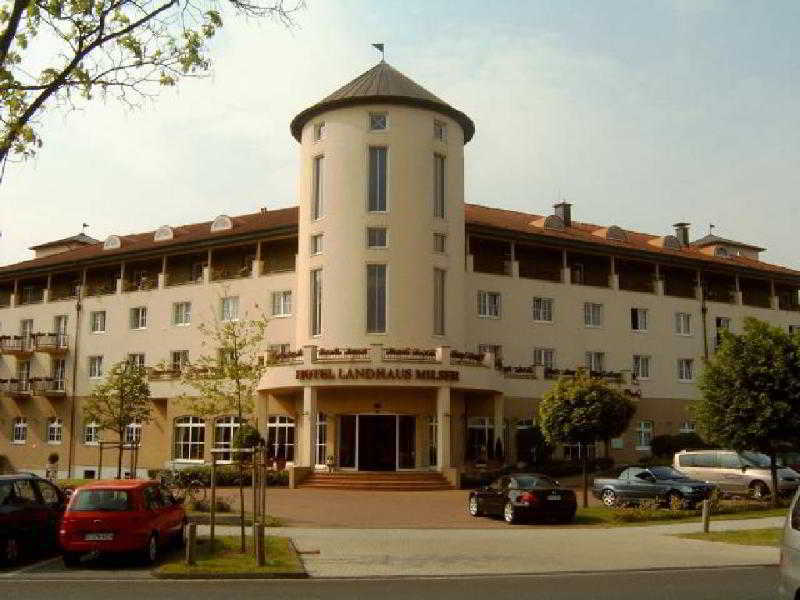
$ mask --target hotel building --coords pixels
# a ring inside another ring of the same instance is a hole
[[[470,118],[383,62],[293,118],[290,131],[299,144],[298,207],[234,216],[220,215],[206,223],[162,227],[150,233],[110,236],[103,242],[81,235],[34,247],[35,258],[0,269],[0,451],[16,470],[43,472],[50,452],[58,452],[61,476],[98,477],[98,440],[111,438],[82,416],[82,404],[113,363],[127,359],[149,368],[165,362],[173,368],[149,371],[154,419],[128,428],[126,442],[141,441],[138,470],[209,462],[211,448],[227,448],[238,424],[232,415],[202,416],[187,412],[174,371],[204,352],[198,324],[268,313],[266,369],[251,420],[262,433],[273,457],[293,465],[297,482],[331,456],[341,471],[438,471],[453,484],[463,469],[493,456],[499,447],[506,462],[529,461],[538,401],[559,376],[582,366],[622,387],[635,397],[638,411],[628,431],[610,444],[612,456],[624,461],[648,454],[652,436],[694,430],[686,403],[698,395],[696,383],[704,356],[713,353],[721,329],[737,330],[750,315],[787,329],[800,326],[800,272],[760,261],[762,248],[710,235],[691,242],[688,223],[664,224],[669,234],[653,235],[580,221],[567,202],[530,214],[464,203],[464,149],[476,130]],[[106,452],[102,476],[115,475],[116,451]],[[558,448],[557,456],[574,457],[576,448]]]

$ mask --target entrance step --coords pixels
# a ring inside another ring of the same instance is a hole
[[[449,490],[453,488],[444,476],[437,472],[336,472],[332,473],[320,472],[314,472],[298,486],[304,488],[334,489],[341,490],[401,491],[424,491]]]

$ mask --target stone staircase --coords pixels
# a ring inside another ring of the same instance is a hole
[[[348,490],[390,491],[426,491],[449,490],[454,488],[440,472],[383,472],[369,471],[349,472],[337,471],[333,473],[321,472],[314,472],[298,486],[302,488]]]

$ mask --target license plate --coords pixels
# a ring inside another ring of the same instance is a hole
[[[89,533],[85,535],[85,541],[108,541],[113,540],[114,534],[112,533]]]
[[[562,496],[557,494],[552,494],[547,496],[547,500],[556,501],[561,500],[562,498]]]

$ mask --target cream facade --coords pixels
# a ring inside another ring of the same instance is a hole
[[[570,205],[557,205],[556,214],[543,217],[464,204],[464,147],[475,132],[471,120],[383,62],[294,119],[290,128],[299,143],[298,207],[233,217],[130,236],[111,236],[102,244],[88,238],[39,246],[34,260],[0,268],[0,450],[15,469],[44,473],[48,455],[56,451],[61,476],[115,476],[116,449],[106,450],[100,473],[98,440],[113,441],[107,432],[94,431],[80,407],[112,363],[128,359],[149,367],[154,420],[130,431],[130,442],[141,441],[135,461],[125,452],[126,471],[209,463],[211,448],[226,448],[237,425],[232,415],[193,415],[182,401],[174,370],[207,352],[197,326],[223,319],[267,315],[266,371],[250,421],[258,427],[276,461],[294,465],[298,476],[332,461],[341,470],[439,470],[455,483],[460,471],[480,461],[531,462],[530,431],[535,424],[537,402],[558,377],[584,366],[632,393],[639,407],[628,433],[611,444],[612,457],[626,461],[648,454],[652,436],[692,430],[687,402],[698,395],[696,382],[704,357],[714,350],[718,329],[738,329],[749,315],[785,328],[800,326],[798,300],[799,272],[758,261],[759,248],[719,238],[689,243],[687,225],[678,223],[675,236],[652,236],[573,221]],[[575,457],[575,448],[558,449],[557,456]]]

